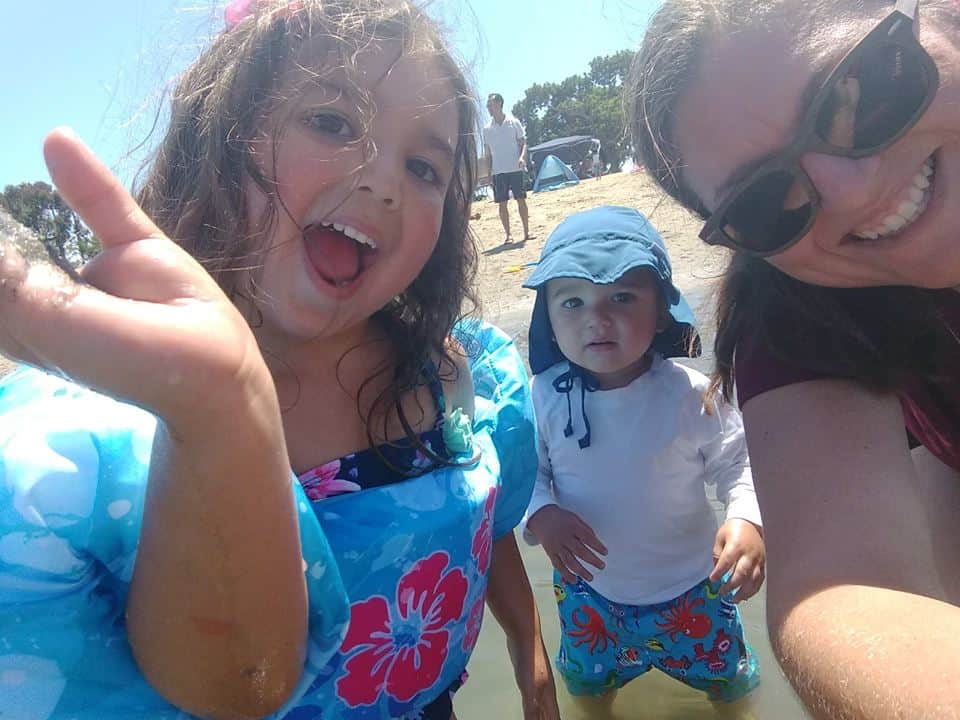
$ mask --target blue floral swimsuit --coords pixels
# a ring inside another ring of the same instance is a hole
[[[457,687],[479,633],[493,542],[517,525],[529,499],[537,461],[526,373],[511,341],[492,326],[474,323],[459,326],[454,334],[469,351],[476,396],[472,426],[453,411],[420,437],[435,454],[458,464],[437,467],[412,445],[395,442],[377,449],[395,470],[385,474],[381,458],[371,451],[358,452],[290,479],[297,504],[309,604],[308,654],[300,682],[287,704],[270,718],[292,720],[351,720],[449,717],[449,692]],[[184,719],[190,717],[163,700],[140,675],[127,643],[123,609],[135,562],[156,419],[144,411],[33,370],[21,370],[0,382],[0,716],[19,720]],[[440,408],[443,394],[434,390]]]
[[[451,459],[444,436],[445,406],[441,382],[435,371],[429,375],[428,387],[437,407],[436,418],[431,428],[417,436],[422,448],[405,439],[383,444],[374,449],[368,448],[321,465],[298,476],[299,481],[316,512],[322,512],[322,504],[330,497],[408,481],[429,471],[436,463],[423,449],[446,461]],[[452,697],[466,678],[466,668],[449,688],[428,705],[409,718],[419,720],[449,720],[453,711]]]

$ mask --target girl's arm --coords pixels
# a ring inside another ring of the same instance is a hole
[[[957,531],[949,537],[931,536],[928,511],[907,446],[902,413],[896,396],[873,394],[851,381],[819,380],[774,389],[749,401],[743,412],[764,523],[769,566],[768,593],[768,624],[774,649],[794,687],[818,718],[941,717],[944,709],[960,705],[960,687],[954,674],[960,663],[960,608],[943,601],[944,591],[937,574],[934,546],[943,542],[957,548]]]
[[[55,132],[44,143],[48,165],[57,188],[100,240],[105,250],[83,270],[83,285],[28,267],[12,249],[0,248],[0,352],[145,408],[160,418],[137,562],[127,610],[131,644],[144,675],[166,699],[193,714],[209,717],[255,717],[279,707],[301,675],[307,628],[304,580],[294,504],[278,406],[271,380],[248,325],[201,266],[157,229],[113,176],[71,132]]]
[[[510,532],[494,542],[487,591],[487,604],[506,634],[508,651],[514,666],[515,675],[523,702],[523,720],[551,720],[559,718],[555,688],[550,662],[543,643],[539,618],[534,598],[514,534]]]
[[[241,394],[235,387],[224,387],[224,396],[235,395],[206,429],[190,428],[174,437],[169,426],[158,424],[137,559],[127,607],[130,642],[140,669],[158,692],[178,707],[204,718],[257,718],[273,712],[287,700],[303,672],[307,638],[307,597],[289,467],[276,399],[270,391],[261,396]]]

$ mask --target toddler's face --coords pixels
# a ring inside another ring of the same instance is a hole
[[[648,268],[634,268],[612,284],[596,284],[583,279],[559,278],[549,281],[546,287],[548,311],[555,337],[561,351],[566,358],[594,375],[601,388],[607,389],[626,385],[646,370],[646,355],[658,330],[662,313],[657,280]]]

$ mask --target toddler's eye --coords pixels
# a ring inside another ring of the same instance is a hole
[[[344,118],[338,114],[327,112],[313,114],[305,120],[312,128],[324,133],[338,136],[344,138],[352,138],[354,135],[353,130],[349,122]]]
[[[566,299],[561,303],[561,307],[568,309],[574,309],[580,307],[583,303],[581,299],[576,297]]]
[[[432,165],[421,159],[415,158],[407,161],[407,167],[415,176],[428,183],[433,184],[439,184],[440,180],[439,174]]]
[[[630,303],[634,301],[636,297],[633,293],[627,292],[619,292],[614,294],[612,298],[613,302],[618,303]]]

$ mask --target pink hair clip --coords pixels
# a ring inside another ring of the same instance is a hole
[[[300,0],[232,0],[227,5],[224,11],[225,24],[227,32],[231,31],[242,21],[254,13],[262,1],[266,5],[276,5],[272,12],[286,17],[290,17],[303,8]]]
[[[244,19],[252,14],[257,4],[257,0],[232,0],[226,7],[224,11],[225,22],[227,31],[231,30],[235,27]]]

